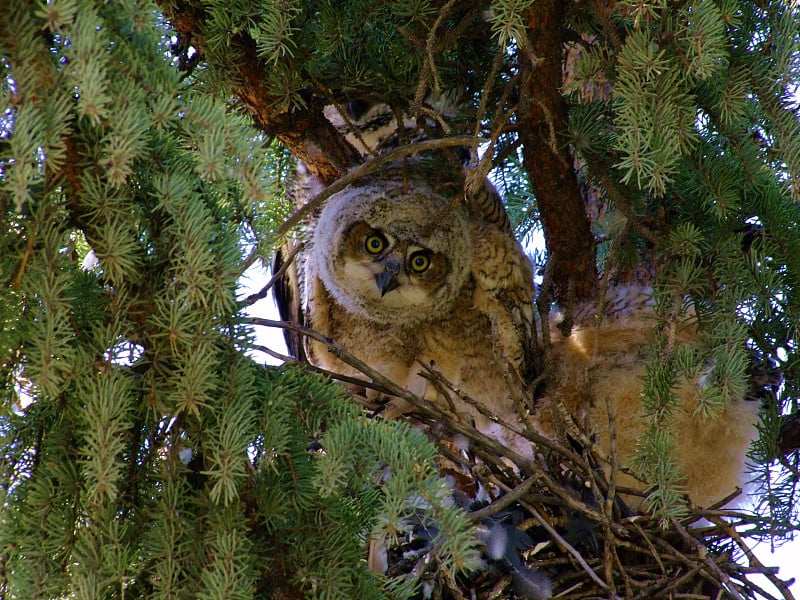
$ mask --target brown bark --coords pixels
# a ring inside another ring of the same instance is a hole
[[[561,0],[538,0],[532,7],[528,20],[528,40],[531,62],[523,87],[519,131],[526,165],[537,200],[550,260],[549,271],[552,275],[556,300],[563,306],[570,306],[573,302],[594,298],[597,282],[594,241],[569,151],[564,140],[557,137],[567,127],[567,109],[561,91],[563,78],[564,44],[564,32],[562,25],[564,10]]]
[[[311,173],[327,184],[331,183],[346,172],[348,168],[360,162],[360,155],[346,141],[324,116],[321,106],[317,110],[309,109],[303,110],[296,108],[289,112],[274,113],[271,108],[275,101],[266,91],[263,84],[264,65],[258,60],[255,45],[249,38],[244,38],[242,46],[246,51],[246,61],[241,70],[242,83],[233,87],[233,92],[245,105],[258,126],[264,131],[277,137],[290,151],[296,157],[302,160]]]

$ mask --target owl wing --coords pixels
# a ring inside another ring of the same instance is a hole
[[[533,307],[534,287],[531,265],[521,246],[511,234],[489,223],[478,224],[474,235],[475,251],[473,258],[472,273],[476,283],[474,303],[476,308],[487,315],[492,325],[493,341],[501,354],[520,378],[525,388],[532,383],[536,375],[536,337]]]
[[[535,379],[537,369],[536,352],[537,344],[533,306],[535,292],[531,265],[520,244],[514,237],[508,216],[499,194],[488,179],[467,176],[467,206],[474,225],[475,250],[473,257],[472,272],[476,282],[475,306],[487,315],[492,323],[494,341],[508,361],[512,365],[526,387]]]
[[[289,242],[276,251],[272,264],[272,273],[277,273],[284,268],[284,274],[276,280],[273,289],[274,296],[281,320],[302,326],[306,325],[303,307],[302,295],[303,283],[301,279],[302,269],[298,268],[297,252],[294,251],[298,242]],[[289,354],[300,362],[308,362],[304,347],[304,341],[299,333],[283,328],[283,333]],[[286,265],[286,259],[291,260],[290,264]]]
[[[319,209],[307,217],[300,226],[300,239],[287,239],[277,251],[272,262],[272,274],[278,273],[283,267],[284,273],[274,284],[273,293],[281,320],[306,327],[309,323],[306,314],[307,307],[306,288],[306,262],[308,258],[308,246],[303,239],[307,237],[307,232],[313,229]],[[315,198],[324,188],[323,184],[308,172],[303,164],[299,162],[294,178],[288,182],[286,193],[296,208],[300,208]],[[283,333],[289,354],[299,361],[308,363],[308,357],[305,351],[305,341],[299,333],[284,328]]]
[[[508,215],[499,193],[487,178],[478,179],[470,172],[466,177],[465,186],[465,194],[467,201],[467,206],[470,216],[476,221],[494,227],[503,233],[513,237],[513,232]]]

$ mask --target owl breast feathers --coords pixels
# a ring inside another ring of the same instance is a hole
[[[424,365],[434,367],[463,394],[512,420],[517,401],[522,398],[531,363],[534,287],[530,263],[503,218],[498,220],[496,206],[487,211],[486,206],[501,202],[490,187],[469,206],[461,199],[440,193],[435,184],[414,175],[410,178],[376,177],[331,196],[319,216],[305,262],[305,318],[311,328],[331,338],[385,376],[428,400],[443,402],[439,392],[420,374]],[[305,343],[309,361],[341,375],[359,375],[356,371],[331,355],[323,344],[312,340]],[[508,435],[459,398],[451,398],[456,414],[474,421],[479,430],[509,442]],[[388,411],[402,412],[405,407],[395,402]]]

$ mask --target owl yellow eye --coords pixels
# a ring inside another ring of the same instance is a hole
[[[366,237],[365,242],[365,249],[368,253],[373,254],[378,254],[382,252],[386,247],[386,242],[385,238],[381,235],[373,233]]]
[[[410,259],[410,267],[413,272],[417,273],[421,273],[428,269],[431,263],[430,258],[427,253],[421,252],[417,252],[412,255]]]

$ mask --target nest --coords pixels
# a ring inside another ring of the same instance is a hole
[[[693,505],[688,497],[686,506],[674,515],[655,519],[646,511],[647,503],[643,492],[617,485],[613,473],[618,471],[612,450],[609,478],[600,465],[610,457],[601,457],[593,443],[570,422],[562,423],[565,434],[561,441],[549,439],[529,429],[521,433],[539,448],[533,460],[527,460],[439,406],[435,406],[398,386],[321,334],[294,324],[258,319],[260,324],[291,329],[301,334],[325,342],[333,354],[365,375],[365,380],[329,373],[312,366],[305,366],[357,387],[362,385],[408,402],[416,410],[402,417],[426,431],[439,450],[441,473],[453,481],[454,496],[477,523],[485,548],[481,568],[453,579],[435,568],[432,531],[421,514],[419,525],[388,552],[388,575],[418,577],[423,583],[420,598],[466,600],[521,599],[662,598],[705,599],[794,599],[787,582],[780,578],[776,567],[764,566],[752,552],[752,547],[772,534],[770,519],[743,511],[725,508],[742,490],[706,509]],[[427,365],[419,367],[437,388],[456,395],[459,391]],[[384,408],[355,393],[354,399],[376,415]],[[767,590],[755,579],[760,574],[778,591]],[[568,422],[570,418],[565,408],[560,418]],[[503,423],[519,433],[519,428]]]
[[[719,508],[734,498],[723,499],[718,506],[705,509],[688,505],[684,516],[658,521],[645,512],[632,511],[619,496],[642,494],[630,489],[617,489],[596,466],[591,449],[580,451],[551,444],[535,461],[518,471],[475,440],[473,459],[468,460],[443,438],[438,437],[443,473],[455,482],[456,495],[480,525],[486,546],[482,570],[453,580],[432,574],[424,587],[423,597],[454,599],[491,599],[682,598],[701,599],[793,598],[788,586],[778,575],[777,568],[762,565],[750,549],[769,530],[768,520],[746,512]],[[430,534],[421,528],[390,554],[389,574],[412,573],[424,559]],[[778,591],[778,595],[754,581],[756,573],[765,576]],[[491,495],[491,500],[474,500],[481,495]]]

